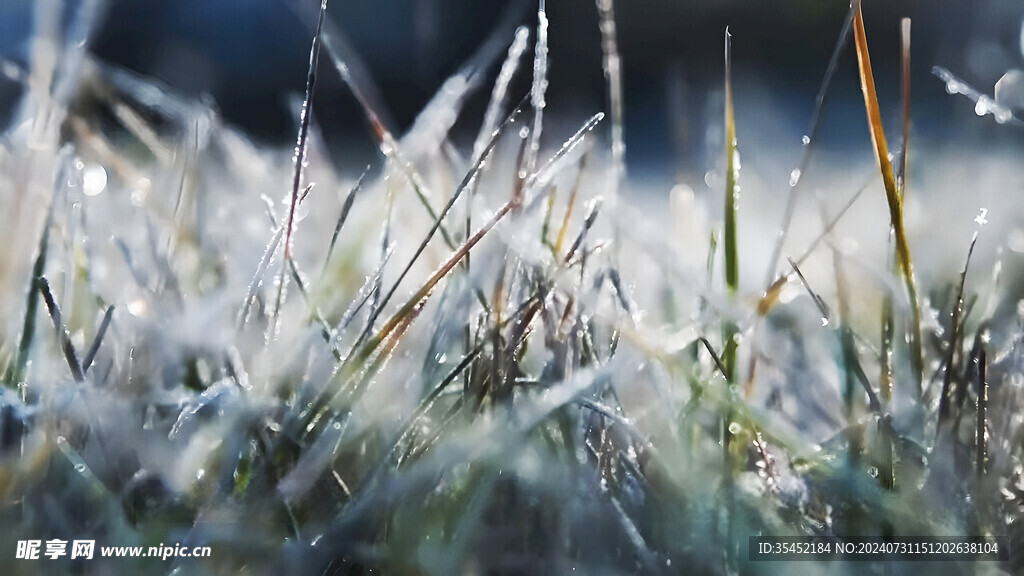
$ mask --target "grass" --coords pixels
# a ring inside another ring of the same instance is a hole
[[[14,123],[0,138],[0,207],[18,217],[0,273],[4,309],[17,309],[0,330],[0,555],[12,555],[18,539],[95,539],[98,546],[211,546],[211,558],[39,560],[55,573],[138,574],[437,574],[578,573],[627,574],[908,573],[917,567],[898,563],[755,563],[746,554],[750,535],[815,535],[836,543],[859,537],[986,536],[1012,547],[1008,561],[930,564],[929,571],[980,574],[1020,571],[1024,427],[1020,421],[1023,321],[1009,313],[1018,279],[979,280],[975,233],[959,274],[914,277],[909,240],[925,252],[929,235],[909,220],[910,25],[901,28],[901,143],[898,164],[890,162],[859,1],[852,6],[827,66],[776,233],[765,240],[738,211],[738,126],[731,33],[725,35],[722,132],[724,186],[713,193],[723,221],[711,231],[706,267],[680,268],[675,257],[707,248],[678,243],[656,224],[639,226],[628,216],[639,201],[625,175],[625,98],[613,3],[599,0],[594,8],[609,107],[569,130],[547,116],[548,44],[559,31],[540,1],[535,31],[511,17],[423,110],[410,133],[398,136],[370,78],[325,9],[309,14],[312,45],[294,155],[254,146],[206,106],[89,57],[87,43],[60,44],[63,82],[102,86],[93,110],[62,92],[29,91]],[[835,211],[826,197],[796,193],[810,170],[827,94],[852,31],[876,173]],[[325,163],[311,106],[327,62],[355,95],[381,154],[361,175],[341,173]],[[843,249],[847,218],[876,192],[884,192],[891,261],[867,281],[864,262]],[[759,293],[740,280],[748,249],[761,241],[771,247],[768,281]],[[481,120],[462,110],[492,71],[496,76]],[[475,127],[471,150],[460,151],[449,134],[456,121]],[[512,92],[533,38],[530,92]],[[10,559],[8,574],[38,573],[38,564]],[[108,177],[99,191],[84,184],[99,166]],[[821,221],[795,218],[813,200]],[[56,109],[67,130],[43,122]],[[925,164],[925,150],[915,145],[915,167]],[[38,125],[30,143],[20,125]]]

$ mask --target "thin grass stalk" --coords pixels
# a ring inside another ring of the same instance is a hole
[[[321,274],[325,273],[330,262],[341,230],[347,219],[353,205],[356,197],[361,190],[364,180],[370,169],[368,165],[365,171],[362,173],[355,184],[350,191],[345,200],[334,229],[332,235],[325,258]]]
[[[285,228],[282,267],[278,279],[277,294],[275,300],[271,333],[276,332],[278,319],[284,296],[288,277],[286,273],[291,255],[295,224],[295,216],[299,200],[307,150],[309,126],[312,113],[312,104],[321,47],[321,37],[327,6],[327,0],[322,0],[318,22],[311,48],[305,90],[305,96],[302,108],[295,152],[292,185],[288,215]]]
[[[75,347],[71,340],[67,328],[63,326],[61,311],[53,296],[46,278],[41,276],[35,280],[35,285],[41,294],[48,310],[62,350],[74,380],[78,382],[84,382],[84,374]]]
[[[578,195],[582,174],[586,167],[589,154],[586,151],[581,158],[579,169],[578,173],[568,199],[565,212],[555,241],[553,245],[553,251],[556,257],[561,251],[571,220]]]
[[[896,181],[901,201],[905,201],[906,182],[911,121],[911,70],[910,65],[911,51],[911,18],[902,18],[900,22],[901,74],[901,108],[902,132],[901,151],[896,176]]]
[[[962,320],[964,312],[964,295],[965,282],[970,262],[979,234],[975,232],[972,239],[964,265],[960,273],[959,282],[955,296],[951,315],[950,336],[945,359],[945,370],[940,398],[936,436],[943,432],[951,413],[953,377],[957,372],[957,352],[960,345],[962,333]]]
[[[725,142],[726,168],[725,210],[724,221],[725,283],[729,295],[734,297],[738,290],[739,278],[737,234],[737,206],[738,194],[737,179],[738,175],[735,122],[731,74],[731,34],[727,27],[724,40],[725,80]],[[728,389],[727,408],[720,423],[722,438],[724,495],[727,501],[726,562],[728,567],[735,567],[738,557],[738,542],[736,538],[736,512],[731,451],[733,433],[730,428],[736,415],[732,399],[732,389],[736,379],[737,342],[738,328],[734,321],[728,320],[724,330],[724,347],[722,357]]]
[[[826,96],[835,72],[838,68],[840,58],[846,46],[851,28],[853,15],[852,10],[847,13],[842,29],[837,40],[815,99],[815,106],[809,124],[809,128],[802,140],[802,153],[798,166],[790,173],[789,191],[782,223],[769,262],[766,283],[766,293],[778,282],[775,276],[775,271],[789,232],[795,211],[800,182],[807,171],[812,155],[813,145],[816,140]]]
[[[548,28],[549,24],[546,12],[546,0],[539,0],[537,16],[538,20],[534,59],[533,78],[530,97],[534,113],[532,129],[529,136],[529,144],[526,151],[525,174],[533,174],[540,148],[540,139],[543,127],[543,116],[546,105],[545,97],[548,84],[547,74],[548,68]]]
[[[880,390],[882,397],[887,401],[891,400],[895,382],[893,367],[895,327],[895,319],[892,293],[887,290],[883,296],[881,314],[881,330],[879,364]],[[893,269],[895,263],[890,260],[889,270]],[[890,254],[894,253],[890,247]]]
[[[808,246],[795,262],[798,266],[803,264],[817,249],[824,240],[829,237],[831,233],[848,211],[867,189],[874,177],[872,177],[865,180],[864,184],[854,193],[840,211],[829,221],[822,231]],[[783,288],[790,282],[795,273],[791,273],[780,277],[771,284],[758,301],[757,308],[757,315],[764,317],[778,301]]]
[[[626,149],[624,137],[622,64],[617,42],[617,33],[613,0],[596,0],[600,23],[599,24],[602,38],[603,70],[605,76],[609,110],[611,118],[611,142],[612,159],[611,172],[612,196],[616,197],[625,175],[625,157]]]
[[[476,159],[474,164],[456,190],[440,214],[434,219],[434,223],[430,230],[421,242],[413,256],[399,275],[395,282],[376,307],[367,326],[372,326],[385,307],[393,296],[404,279],[417,261],[436,232],[442,228],[443,221],[464,191],[470,188],[482,169],[485,161],[496,145],[500,136],[515,120],[521,110],[522,102],[505,120],[499,128],[492,134],[490,142]],[[468,256],[469,250],[458,249],[456,251]],[[466,242],[467,245],[472,237],[468,237]]]
[[[911,307],[910,356],[915,397],[920,398],[922,391],[922,381],[923,359],[920,305],[913,271],[911,255],[904,224],[902,199],[897,188],[888,152],[872,71],[865,32],[860,0],[854,0],[853,8],[854,12],[853,29],[862,89],[871,137],[874,145],[876,159],[882,175],[890,217],[891,224],[895,234],[896,252]]]
[[[36,280],[42,277],[45,270],[48,252],[50,231],[53,219],[53,208],[52,204],[48,208],[47,215],[40,237],[36,257],[34,261],[26,301],[25,314],[16,354],[13,362],[9,364],[4,375],[4,384],[10,388],[20,390],[22,402],[27,399],[27,384],[24,382],[35,331],[35,326],[40,294],[36,287]]]
[[[985,477],[988,458],[986,432],[987,424],[988,389],[987,376],[987,355],[984,344],[980,349],[977,359],[978,381],[977,417],[976,422],[976,472],[979,482]]]
[[[87,373],[93,362],[112,320],[115,306],[111,304],[107,309],[91,345],[82,361],[82,369],[83,373]]]

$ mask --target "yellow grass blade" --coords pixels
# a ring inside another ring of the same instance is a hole
[[[868,49],[860,0],[854,0],[854,36],[860,76],[871,138],[874,145],[876,158],[882,175],[891,222],[895,236],[897,257],[911,305],[912,323],[910,339],[911,357],[917,396],[921,393],[922,352],[920,311],[909,246],[906,236],[904,225],[902,199],[897,188],[889,156],[876,93]]]

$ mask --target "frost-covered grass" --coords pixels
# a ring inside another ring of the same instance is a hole
[[[986,239],[988,214],[924,203],[924,187],[979,187],[979,197],[1021,189],[1012,159],[986,154],[962,183],[941,171],[954,159],[909,148],[908,115],[882,125],[857,1],[836,48],[857,51],[874,166],[812,157],[819,108],[790,179],[791,202],[746,196],[739,211],[739,183],[757,179],[740,168],[745,128],[734,115],[733,86],[726,74],[722,181],[710,206],[682,184],[671,192],[671,205],[636,194],[625,176],[621,76],[611,0],[597,0],[610,107],[570,130],[544,116],[549,26],[541,0],[537,29],[500,30],[474,61],[447,81],[405,136],[384,125],[370,80],[345,58],[339,32],[320,12],[295,150],[262,149],[221,121],[215,108],[88,56],[89,2],[67,36],[41,18],[31,63],[4,69],[27,89],[14,121],[0,136],[0,197],[5,231],[0,259],[0,551],[4,574],[501,574],[816,573],[1019,572],[1024,512],[1021,273],[1024,232],[1011,230],[1007,246]],[[920,564],[747,562],[747,538],[755,536],[1006,536],[1011,562]],[[339,73],[360,102],[382,154],[363,175],[335,172],[310,113],[318,75]],[[98,546],[179,544],[212,547],[211,559],[13,560],[16,540],[94,539]],[[460,150],[447,139],[455,121],[481,123],[473,149]],[[491,94],[483,120],[462,118],[462,104],[476,90]],[[530,94],[509,94],[512,78],[533,71]],[[906,158],[930,167],[917,182],[906,169]],[[958,93],[981,97],[942,69]],[[815,168],[834,177],[805,186]],[[541,131],[565,144],[542,147]]]

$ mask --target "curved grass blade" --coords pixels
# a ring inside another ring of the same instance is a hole
[[[353,187],[347,196],[336,224],[329,245],[323,266],[322,273],[326,271],[327,267],[330,262],[340,232],[347,219],[353,205],[356,197],[361,190],[364,180],[370,169],[368,165],[365,171],[362,173]]]
[[[920,306],[909,246],[904,225],[903,204],[894,177],[893,170],[889,157],[873,76],[868,49],[860,0],[854,0],[853,7],[854,15],[853,26],[858,65],[870,133],[874,146],[876,160],[882,175],[891,222],[895,235],[897,257],[908,295],[911,309],[910,358],[914,382],[914,392],[917,397],[921,397],[923,361]]]

